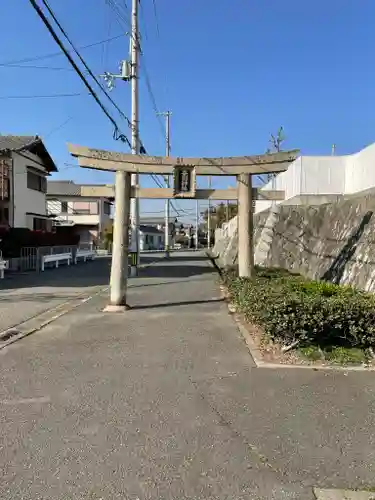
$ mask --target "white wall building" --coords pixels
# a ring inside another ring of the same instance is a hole
[[[160,250],[164,249],[164,245],[165,239],[164,231],[154,226],[142,225],[141,223],[139,230],[140,251],[155,250]]]
[[[289,166],[288,170],[277,175],[274,180],[267,183],[263,189],[285,190],[285,201],[299,203],[298,197],[312,195],[321,197],[321,202],[331,201],[329,196],[351,194],[375,187],[375,143],[354,154],[341,156],[300,156]],[[272,202],[259,199],[256,203],[256,212],[269,208]],[[316,198],[315,203],[319,202]]]
[[[56,172],[57,168],[39,136],[0,136],[0,225],[10,227],[26,227],[32,230],[50,230],[52,225],[47,213],[46,196],[47,177],[52,172]]]
[[[87,197],[81,195],[81,191],[82,185],[76,184],[72,181],[49,181],[47,187],[47,199],[48,213],[54,217],[54,222],[57,227],[64,228],[71,228],[72,232],[79,235],[81,244],[97,242],[104,230],[111,222],[111,213],[112,199],[101,197]]]

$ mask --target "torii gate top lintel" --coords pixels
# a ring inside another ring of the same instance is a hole
[[[196,158],[174,157],[165,157],[128,154],[117,152],[96,149],[68,144],[68,148],[73,157],[77,157],[81,167],[114,171],[118,170],[132,173],[157,174],[171,174],[176,166],[188,165],[194,166],[196,175],[239,175],[243,173],[252,174],[265,174],[286,171],[290,163],[297,158],[299,150],[294,150],[282,152],[259,155],[235,157],[228,157],[210,158],[206,157]]]

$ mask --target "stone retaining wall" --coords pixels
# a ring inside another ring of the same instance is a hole
[[[255,261],[257,265],[285,268],[315,279],[324,279],[343,284],[349,284],[368,291],[375,291],[375,195],[354,198],[317,206],[304,206],[278,205],[255,215]],[[218,258],[218,264],[222,267],[231,267],[237,263],[237,221],[235,217],[229,222],[227,227],[217,232],[213,252]]]

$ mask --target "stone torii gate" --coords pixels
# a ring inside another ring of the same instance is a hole
[[[131,197],[160,199],[165,198],[190,199],[232,200],[238,199],[238,257],[239,277],[252,277],[254,270],[253,228],[253,199],[284,200],[284,191],[262,191],[252,187],[252,175],[276,173],[287,170],[290,163],[296,159],[298,150],[269,154],[239,157],[201,158],[164,157],[128,154],[88,148],[69,144],[68,148],[73,157],[77,157],[80,167],[116,172],[115,191],[113,186],[84,187],[84,196],[115,196],[116,201],[115,210],[112,261],[110,287],[110,303],[106,310],[111,311],[120,311],[128,308],[126,304],[129,218]],[[174,188],[144,188],[131,186],[131,173],[168,175],[173,174],[174,180]],[[198,175],[221,176],[237,176],[237,189],[196,189],[196,179]]]

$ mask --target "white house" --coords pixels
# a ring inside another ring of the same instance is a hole
[[[164,231],[154,226],[144,225],[141,224],[139,228],[139,235],[140,247],[139,247],[141,251],[152,250],[162,250],[164,247],[165,236],[164,235]]]
[[[50,180],[47,185],[47,201],[48,213],[54,217],[54,223],[59,230],[69,230],[79,235],[81,244],[97,242],[104,229],[111,223],[111,212],[112,200],[108,198],[91,196],[91,197],[81,195],[82,187],[87,187],[87,185],[76,184],[72,181],[68,180],[64,181],[56,181]]]
[[[264,186],[263,190],[272,189],[285,190],[285,201],[280,203],[299,203],[308,201],[308,196],[313,196],[311,203],[318,204],[333,201],[339,196],[351,194],[375,187],[375,143],[354,154],[339,156],[300,156],[289,166],[288,170],[279,174]],[[270,207],[271,202],[259,199],[256,203],[256,213]]]
[[[52,172],[56,172],[57,168],[41,139],[37,136],[22,136],[0,135],[0,227],[26,227],[33,230],[51,230],[52,224],[47,214],[46,197],[47,176]]]

